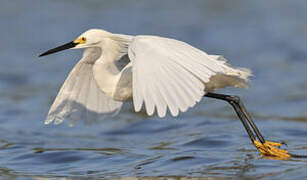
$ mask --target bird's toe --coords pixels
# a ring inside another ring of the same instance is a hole
[[[275,142],[268,141],[264,141],[266,142],[262,144],[262,143],[256,140],[254,143],[255,147],[259,150],[262,155],[268,157],[275,157],[277,159],[282,160],[286,160],[290,158],[291,158],[291,156],[288,151],[278,148],[280,147],[284,144]]]

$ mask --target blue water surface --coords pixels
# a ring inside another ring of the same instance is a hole
[[[118,0],[90,0],[86,1],[78,0],[2,0],[0,10],[0,168],[0,179],[51,179],[147,177],[195,177],[221,179],[307,179],[307,159],[293,159],[285,161],[265,159],[255,150],[235,113],[227,103],[206,98],[194,108],[176,118],[168,117],[161,119],[154,116],[149,118],[143,113],[134,113],[131,104],[127,104],[118,116],[93,125],[78,124],[70,128],[66,122],[58,126],[50,125],[46,126],[43,122],[51,104],[66,76],[80,58],[82,50],[70,50],[38,59],[39,54],[46,50],[73,40],[82,32],[91,28],[102,28],[111,32],[135,35],[141,34],[165,36],[185,41],[211,54],[220,54],[225,56],[232,65],[252,69],[251,88],[247,90],[228,88],[217,91],[223,93],[240,95],[261,131],[267,139],[286,142],[291,153],[307,154],[307,35],[307,3],[303,1],[272,1],[260,0],[256,1],[198,0],[188,1],[180,0],[156,1]]]

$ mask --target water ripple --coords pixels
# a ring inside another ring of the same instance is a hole
[[[266,139],[287,142],[289,151],[298,154],[307,154],[307,92],[306,72],[307,66],[307,25],[306,21],[307,3],[303,1],[269,1],[265,0],[251,1],[211,1],[195,0],[187,2],[183,0],[153,1],[118,0],[106,1],[95,0],[89,1],[71,1],[3,0],[0,7],[0,29],[1,33],[0,54],[0,179],[149,179],[306,179],[306,159],[293,159],[282,161],[263,158],[252,145],[241,123],[230,105],[222,101],[205,98],[193,108],[175,118],[168,116],[162,120],[154,116],[149,117],[143,112],[134,114],[132,103],[128,103],[118,116],[99,122],[84,124],[76,124],[72,129],[64,123],[58,126],[44,126],[43,121],[56,94],[68,73],[81,56],[81,51],[68,51],[47,57],[40,61],[36,58],[39,53],[60,43],[70,41],[83,31],[91,27],[104,28],[115,33],[161,35],[185,41],[211,54],[223,54],[231,65],[251,68],[254,75],[251,79],[251,88],[247,90],[228,88],[218,92],[239,95]]]

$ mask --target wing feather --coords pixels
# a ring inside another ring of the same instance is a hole
[[[166,68],[169,66],[164,66],[166,67],[161,67],[161,72],[160,72],[162,76],[166,78],[165,80],[169,83],[170,90],[169,91],[169,96],[171,96],[175,101],[173,105],[173,106],[178,105],[178,109],[179,109],[184,112],[185,111],[186,111],[188,107],[187,102],[184,101],[185,99],[186,98],[181,96],[185,96],[185,95],[182,90],[180,86],[181,84],[177,79],[173,78],[174,74]],[[181,98],[177,98],[176,96],[183,97]],[[162,85],[161,87],[163,87]],[[177,111],[176,112],[177,114]]]
[[[93,49],[88,49],[90,50],[85,50],[83,58],[77,63],[65,81],[53,103],[48,113],[47,118],[44,124],[48,124],[54,121],[55,124],[58,124],[64,121],[64,119],[68,119],[72,125],[75,121],[81,120],[86,122],[95,121],[103,118],[107,116],[111,116],[117,114],[120,109],[122,105],[122,102],[116,101],[105,95],[98,87],[94,78],[92,70],[95,59],[93,55],[98,52],[93,51]]]
[[[151,36],[137,36],[129,47],[128,54],[132,63],[133,89],[133,100],[135,111],[140,111],[144,102],[147,114],[152,115],[156,109],[159,117],[164,117],[168,108],[172,116],[177,116],[179,111],[184,112],[190,107],[192,107],[198,102],[199,102],[205,93],[204,83],[209,82],[210,77],[220,72],[224,71],[223,67],[211,57],[204,52],[193,47],[183,42],[171,39]]]
[[[167,74],[168,74],[169,82],[175,82],[170,84],[173,86],[177,85],[178,86],[176,90],[176,95],[177,93],[179,97],[182,97],[182,99],[177,98],[177,99],[183,101],[177,105],[180,105],[180,107],[179,107],[182,112],[186,111],[189,107],[190,101],[196,99],[195,95],[193,98],[193,92],[189,92],[191,91],[187,88],[187,86],[189,83],[190,82],[185,82],[182,78],[180,79],[176,76],[173,75],[167,67],[164,68],[164,69]],[[194,105],[193,102],[192,105]]]
[[[154,97],[155,103],[155,104],[159,104],[159,106],[156,106],[157,112],[159,117],[164,117],[166,114],[167,110],[167,106],[166,102],[161,93],[161,90],[159,89],[160,85],[160,83],[158,84],[152,84],[154,85],[154,89],[152,89],[156,92],[155,95],[155,99]]]

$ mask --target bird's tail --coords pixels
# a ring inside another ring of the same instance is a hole
[[[222,56],[216,55],[210,55],[210,57],[215,59],[219,61],[223,67],[224,71],[215,75],[210,78],[210,82],[206,84],[206,90],[207,92],[214,91],[220,88],[229,87],[229,86],[239,88],[248,88],[249,86],[249,77],[253,75],[252,74],[251,70],[246,68],[239,68],[233,67],[229,64],[228,64],[226,59]]]

